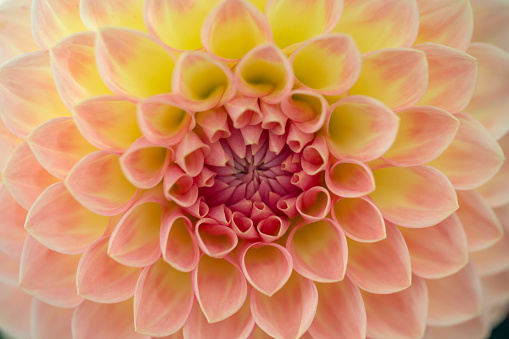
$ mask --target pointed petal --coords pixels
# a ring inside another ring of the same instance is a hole
[[[171,76],[174,66],[173,56],[153,38],[138,31],[122,28],[107,27],[109,28],[101,28],[98,32],[96,43],[96,59],[100,75],[107,86],[114,92],[124,97],[134,100],[162,93],[167,93],[171,91]]]
[[[251,306],[251,312],[257,324],[264,331],[274,337],[285,339],[291,339],[299,337],[307,331],[313,320],[316,311],[318,300],[318,295],[316,287],[313,281],[307,279],[294,272],[289,280],[280,290],[270,297],[267,296],[253,288],[250,296]]]
[[[0,182],[0,215],[2,215],[2,221],[0,224],[0,250],[7,254],[12,259],[19,261],[21,255],[25,237],[26,237],[26,233],[23,228],[27,214],[27,211],[18,204],[11,195],[4,184]]]
[[[429,326],[429,332],[433,339],[442,339],[457,338],[468,339],[487,338],[491,329],[489,328],[491,327],[488,320],[488,316],[484,314],[479,316],[465,322],[452,326],[439,327],[437,326]]]
[[[499,207],[509,203],[509,180],[505,180],[509,177],[509,161],[504,161],[501,168],[494,177],[478,188],[476,189],[484,198],[489,205],[493,207]],[[509,154],[509,133],[502,138],[498,142],[502,149],[505,154]]]
[[[226,259],[215,259],[203,254],[198,265],[192,274],[194,290],[196,297],[203,312],[209,323],[215,323],[226,319],[235,314],[244,304],[247,294],[247,284],[241,270],[232,262]]]
[[[80,12],[81,18],[85,26],[91,31],[96,31],[102,26],[112,26],[130,28],[145,31],[147,30],[144,24],[143,17],[143,12],[144,0],[125,0],[121,2],[113,0],[80,0]]]
[[[386,106],[380,102],[369,97],[361,96],[352,96],[341,100],[331,107],[330,111],[330,115],[326,124],[329,149],[333,155],[339,158],[355,159],[361,161],[370,161],[379,157],[388,150],[396,138],[399,120],[397,116]]]
[[[65,181],[67,187],[76,200],[88,209],[97,214],[110,216],[119,214],[127,210],[135,197],[137,191],[136,187],[132,186],[125,177],[122,172],[118,156],[101,151],[97,151],[90,154],[81,159],[71,171]]]
[[[33,237],[27,236],[25,243],[21,260],[20,273],[20,286],[24,291],[40,300],[57,307],[70,308],[75,307],[80,304],[84,299],[77,295],[76,284],[76,272],[80,256],[78,255],[66,255],[52,251],[36,241]]]
[[[70,338],[72,337],[71,325],[71,321],[74,313],[74,309],[68,309],[55,307],[45,303],[35,298],[32,298],[31,311],[31,319],[30,324],[31,338],[36,339]]]
[[[449,217],[436,225],[424,228],[410,228],[400,227],[400,231],[404,238],[409,250],[413,272],[422,277],[430,279],[441,278],[453,274],[465,266],[468,261],[468,250],[467,239],[459,219],[455,213]]]
[[[18,287],[13,287],[8,285],[0,284],[0,303],[3,305],[8,305],[10,306],[0,308],[0,326],[2,327],[2,331],[9,335],[21,338],[30,338],[30,311],[31,303],[33,298]]]
[[[325,218],[329,214],[331,207],[331,201],[330,194],[326,188],[319,186],[315,186],[306,190],[299,195],[296,202],[296,208],[303,218],[310,222],[321,220]]]
[[[368,165],[362,162],[355,160],[341,160],[334,163],[327,171],[325,175],[325,181],[329,190],[339,196],[347,198],[354,198],[364,196],[374,191],[375,189],[375,182],[373,174]]]
[[[144,269],[139,279],[136,289],[134,304],[135,324],[136,331],[139,333],[157,336],[163,336],[172,334],[176,332],[183,326],[191,311],[194,299],[190,273],[177,271],[162,260],[160,260],[151,266]]]
[[[407,247],[401,233],[396,226],[387,222],[386,225],[387,238],[374,243],[362,243],[348,240],[348,256],[347,275],[357,286],[366,291],[379,294],[385,294],[397,292],[405,289],[411,285],[411,273],[410,258]]]
[[[322,96],[310,90],[304,90],[298,89],[291,92],[285,97],[281,103],[281,108],[283,112],[293,123],[299,130],[305,133],[314,133],[321,129],[324,124],[326,117],[326,113],[328,109],[328,104]]]
[[[369,195],[386,219],[398,225],[409,227],[424,227],[436,224],[451,215],[458,207],[456,193],[447,177],[434,168],[426,166],[418,166],[414,167],[390,167],[376,170],[373,172],[376,184],[376,190]]]

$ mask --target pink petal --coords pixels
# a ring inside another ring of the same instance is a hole
[[[124,266],[113,259],[107,254],[108,249],[109,237],[103,237],[87,248],[80,260],[77,270],[76,279],[76,283],[79,295],[89,300],[101,303],[117,303],[131,298],[134,294],[136,283],[141,272],[141,269]]]
[[[500,301],[504,303],[509,299],[509,271],[504,271],[499,273],[492,275],[481,277],[481,282],[483,287],[483,291],[486,298],[489,304],[495,304]]]
[[[202,251],[208,255],[215,258],[223,258],[237,246],[238,241],[237,236],[233,230],[226,226],[218,224],[214,219],[206,218],[198,221],[195,226],[195,233],[196,239]]]
[[[314,91],[297,89],[289,93],[281,102],[281,108],[284,114],[290,119],[298,129],[305,133],[314,133],[321,129],[326,119],[326,113],[328,109],[328,105],[325,99],[320,95],[315,93]]]
[[[224,138],[228,138],[231,134],[229,130],[228,123],[228,114],[222,106],[218,108],[202,112],[198,112],[196,116],[196,122],[200,127],[210,143],[216,143],[219,139]]]
[[[225,108],[229,115],[233,123],[234,128],[241,129],[249,125],[254,125],[262,122],[263,116],[260,110],[259,104],[257,98],[240,96],[236,96],[233,100],[225,104]],[[231,131],[235,138],[235,131]],[[238,133],[237,135],[239,136],[242,134]]]
[[[458,209],[458,204],[456,193],[447,177],[434,168],[426,166],[418,166],[414,167],[389,167],[373,171],[377,188],[370,196],[385,218],[398,225],[409,227],[426,227],[439,223]]]
[[[12,257],[11,253],[6,254],[4,249],[3,251],[0,251],[0,283],[15,287],[19,286],[19,277],[20,259],[19,257],[15,258]],[[0,327],[1,325],[1,318],[0,320]]]
[[[203,254],[198,265],[192,274],[193,284],[195,294],[201,308],[208,322],[211,323],[219,322],[228,318],[236,313],[244,305],[247,294],[247,284],[242,272],[237,266],[227,259],[215,259]]]
[[[173,201],[183,207],[190,207],[197,201],[198,195],[198,186],[194,183],[193,178],[187,175],[176,165],[171,164],[169,165],[163,180],[164,195],[169,201]]]
[[[80,256],[76,255],[66,255],[52,251],[39,243],[32,236],[27,236],[21,260],[20,273],[20,286],[24,291],[42,301],[57,307],[70,308],[78,306],[84,299],[77,295],[76,283],[76,272]]]
[[[272,215],[259,222],[256,228],[260,237],[262,241],[266,242],[270,242],[275,241],[280,238],[285,234],[289,227],[289,223],[287,219]]]
[[[0,215],[2,215],[2,221],[0,224],[0,250],[7,254],[12,259],[20,260],[26,233],[24,227],[27,211],[18,204],[11,195],[4,184],[0,182]]]
[[[286,125],[288,118],[282,111],[279,105],[275,104],[274,105],[261,101],[260,104],[260,109],[263,115],[262,128],[270,130],[271,134],[279,136],[283,135],[285,133]],[[271,139],[269,135],[269,144]]]
[[[502,206],[509,203],[509,180],[505,180],[509,175],[509,161],[504,161],[500,169],[495,176],[488,181],[477,189],[477,190],[485,199],[488,204],[493,207],[497,207]],[[505,154],[509,154],[509,134],[506,134],[502,139],[498,140],[498,142]]]
[[[2,172],[9,157],[12,152],[19,143],[23,141],[23,139],[16,136],[10,132],[2,121],[0,121],[0,168]]]
[[[485,42],[499,47],[509,52],[509,42],[507,39],[507,35],[509,27],[507,24],[507,20],[509,17],[509,8],[507,3],[503,1],[493,0],[483,1],[485,0],[470,0],[474,14],[474,33],[472,41],[479,42]]]
[[[306,145],[314,139],[314,135],[311,133],[307,133],[298,128],[295,123],[291,122],[286,139],[286,143],[291,150],[295,153],[300,153]],[[284,145],[284,135],[282,136],[277,136],[280,138],[273,138],[272,146],[279,146],[277,150],[279,153]],[[271,133],[270,136],[274,136]]]
[[[40,301],[36,298],[32,298],[30,327],[31,333],[31,338],[36,339],[72,338],[71,323],[74,312],[74,308],[68,309],[55,307]]]
[[[296,208],[303,218],[310,222],[321,220],[325,218],[330,211],[331,207],[331,199],[328,190],[320,186],[315,186],[301,193],[298,197],[296,203]]]
[[[444,339],[457,338],[468,339],[487,338],[491,329],[489,324],[487,315],[483,314],[473,319],[453,326],[437,327],[439,326],[428,326],[429,332],[433,339]]]
[[[352,96],[341,100],[332,106],[330,115],[326,124],[329,149],[335,157],[340,158],[355,159],[361,161],[370,161],[379,157],[388,150],[396,138],[397,134],[399,119],[389,108],[377,100],[364,96]]]
[[[318,295],[316,287],[313,281],[307,279],[294,272],[289,280],[280,290],[270,297],[254,289],[252,291],[250,296],[251,306],[251,312],[258,326],[265,332],[274,337],[285,339],[289,339],[298,338],[306,332],[313,320],[317,307],[318,299]]]
[[[110,218],[93,213],[81,205],[70,193],[62,181],[50,186],[39,196],[30,209],[25,222],[25,229],[39,242],[50,249],[65,254],[81,254],[91,244],[104,234],[107,228]]]
[[[110,216],[119,214],[127,210],[132,203],[137,192],[137,188],[131,185],[122,173],[118,155],[110,154],[100,151],[91,153],[80,160],[72,169],[65,181],[67,187],[76,200],[88,209],[97,214]]]
[[[366,313],[362,297],[357,287],[346,277],[344,281],[333,283],[316,283],[318,294],[318,305],[315,317],[309,331],[313,338],[333,339],[337,338],[362,339],[366,338]]]
[[[193,131],[189,131],[184,137],[182,141],[177,146],[175,152],[175,163],[188,175],[192,177],[196,176],[203,170],[204,159],[210,151],[210,147],[203,142]]]
[[[301,164],[302,168],[307,174],[311,175],[315,175],[322,171],[326,170],[329,160],[329,150],[328,150],[326,138],[322,136],[316,137],[312,144],[309,145],[304,148],[302,153]]]
[[[30,338],[31,335],[30,330],[31,325],[30,322],[30,313],[31,303],[33,298],[17,287],[13,287],[8,285],[0,284],[0,305],[8,305],[8,307],[0,307],[0,326],[2,327],[2,331],[6,334],[21,338]]]
[[[180,272],[170,267],[165,261],[160,260],[151,266],[144,269],[138,281],[134,301],[135,324],[136,332],[156,336],[163,336],[172,334],[178,331],[183,326],[191,311],[194,299],[190,273]]]
[[[424,278],[432,279],[441,278],[453,274],[465,266],[468,261],[468,250],[467,239],[461,223],[455,213],[443,221],[434,226],[423,228],[409,228],[401,227],[400,230],[404,238],[409,250],[413,272]]]
[[[130,28],[145,31],[147,30],[144,24],[142,12],[143,14],[144,0],[125,0],[121,2],[113,0],[80,0],[80,12],[81,18],[85,26],[91,31],[97,30],[102,26],[112,26]]]
[[[339,160],[332,165],[327,171],[325,175],[325,181],[328,188],[331,192],[339,196],[347,198],[357,198],[369,194],[375,190],[375,182],[373,174],[369,166],[362,162],[355,160]]]
[[[502,150],[495,140],[483,126],[482,124],[473,117],[463,113],[454,115],[460,122],[460,126],[455,138],[449,147],[436,159],[428,164],[442,171],[449,178],[456,189],[466,190],[478,187],[486,182],[494,176],[501,167],[504,161],[504,155]]]
[[[387,238],[374,243],[364,243],[348,240],[348,256],[347,275],[357,286],[366,291],[379,294],[387,294],[401,291],[407,288],[411,285],[411,271],[410,258],[406,244],[404,239],[397,227],[387,221],[386,226]]]

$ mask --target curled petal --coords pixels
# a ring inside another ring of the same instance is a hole
[[[366,164],[356,160],[340,160],[333,164],[330,169],[328,169],[325,175],[325,181],[329,190],[339,196],[347,198],[354,198],[363,196],[375,191],[375,182],[372,171]]]
[[[325,121],[328,105],[325,99],[320,95],[308,90],[294,90],[285,97],[281,103],[281,108],[283,112],[288,118],[292,120],[293,124],[304,133],[314,133],[321,129]]]
[[[428,106],[419,106],[406,109],[397,113],[400,120],[398,134],[390,149],[383,155],[383,159],[389,163],[396,166],[413,166],[422,165],[438,157],[452,142],[459,128],[459,121],[452,115],[446,111],[439,108]]]
[[[458,209],[458,203],[456,193],[450,182],[446,176],[434,168],[426,166],[417,166],[415,167],[392,167],[384,168],[373,171],[377,189],[369,195],[373,201],[383,214],[385,219],[402,226],[411,227],[424,227],[434,225],[442,221]]]
[[[295,123],[291,122],[288,133],[286,137],[286,143],[291,150],[295,153],[300,153],[307,144],[312,141],[314,137],[312,133],[306,133],[302,131],[297,127]],[[280,138],[274,138],[270,140],[273,140],[272,146],[277,146],[277,144],[281,143],[281,150],[284,145],[284,136],[280,136]],[[270,136],[273,136],[272,132]],[[280,151],[279,146],[278,149]]]
[[[137,285],[134,299],[135,327],[137,332],[158,337],[172,334],[178,331],[184,324],[191,311],[194,299],[190,273],[178,271],[163,261],[161,259],[151,266],[144,269],[140,277]]]
[[[125,0],[121,2],[113,0],[80,0],[80,12],[81,18],[85,26],[91,31],[96,31],[102,26],[112,26],[136,29],[142,31],[146,31],[142,14],[143,12],[144,0]]]
[[[31,333],[31,337],[35,339],[69,338],[73,337],[72,336],[71,323],[74,312],[74,308],[66,309],[52,306],[35,298],[32,298],[30,317],[31,319],[30,327]]]
[[[104,82],[113,92],[132,100],[136,100],[158,94],[171,92],[171,78],[174,66],[173,58],[166,49],[157,43],[155,39],[141,32],[124,28],[108,27],[103,27],[98,32],[96,40],[96,59],[99,72]]]
[[[214,143],[218,142],[222,138],[228,138],[231,134],[229,130],[228,121],[228,115],[224,108],[219,108],[197,113],[196,117],[196,121],[198,125],[202,130],[210,143]]]
[[[201,141],[201,140],[192,130],[186,134],[181,142],[176,146],[175,155],[175,163],[180,166],[185,173],[190,176],[193,177],[197,176],[203,169],[204,159],[210,151],[210,147]]]
[[[442,172],[449,178],[456,189],[466,190],[475,188],[483,184],[493,177],[501,167],[505,159],[503,151],[495,140],[483,126],[482,124],[473,117],[463,113],[454,115],[460,122],[460,126],[455,138],[449,147],[436,159],[428,164],[438,169]]]
[[[91,153],[80,160],[73,168],[65,180],[65,184],[75,199],[88,209],[97,214],[110,216],[119,214],[127,210],[134,199],[137,192],[137,188],[131,185],[125,177],[122,172],[118,156],[101,151]]]
[[[505,179],[509,177],[509,161],[504,161],[503,165],[494,177],[478,188],[476,189],[484,198],[489,205],[493,207],[499,207],[509,203],[509,180]],[[506,134],[502,139],[498,140],[498,142],[505,154],[509,154],[509,134]]]
[[[163,180],[164,196],[169,200],[175,202],[181,206],[186,207],[190,207],[197,201],[198,195],[198,188],[191,177],[185,174],[178,166],[171,164],[167,170]]]
[[[198,243],[203,252],[212,257],[217,258],[223,258],[236,247],[238,240],[234,231],[226,226],[217,224],[213,219],[207,218],[197,221],[195,228],[195,232]]]
[[[280,238],[285,234],[289,227],[289,223],[287,219],[272,215],[259,222],[257,226],[258,233],[261,239],[266,242],[271,242],[276,240]]]
[[[233,123],[233,126],[237,129],[241,129],[249,125],[255,125],[261,123],[263,118],[258,102],[256,98],[248,97],[244,97],[240,96],[235,98],[230,102],[226,103],[225,107]],[[233,130],[232,133],[236,133]]]
[[[387,294],[401,291],[407,288],[411,285],[411,270],[409,253],[403,237],[397,227],[387,221],[386,226],[387,238],[374,243],[364,243],[348,240],[348,256],[347,275],[357,286],[366,291],[379,294]]]
[[[322,171],[326,169],[329,159],[329,153],[326,138],[322,136],[318,136],[320,137],[316,137],[312,144],[305,147],[302,153],[301,164],[302,168],[307,174],[311,175],[315,175]]]
[[[355,159],[361,161],[370,161],[379,157],[389,149],[396,137],[398,129],[399,119],[389,108],[377,100],[363,96],[352,96],[341,100],[331,107],[331,112],[326,124],[329,149],[333,155],[339,158]]]
[[[263,116],[263,120],[261,126],[262,128],[270,130],[271,134],[274,134],[279,136],[284,134],[286,129],[286,123],[288,118],[281,110],[280,105],[271,105],[266,103],[262,101],[260,104],[260,109]]]
[[[296,209],[306,220],[311,221],[317,221],[323,219],[327,216],[330,211],[331,207],[331,199],[328,190],[320,186],[316,186],[308,189],[304,192],[299,195],[296,202]]]

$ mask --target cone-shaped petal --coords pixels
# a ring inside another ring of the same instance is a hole
[[[50,186],[39,196],[30,209],[25,224],[25,229],[36,239],[45,246],[55,251],[66,254],[81,254],[91,244],[95,241],[105,232],[109,222],[109,218],[94,213],[88,210],[75,200],[62,181]]]
[[[26,233],[23,228],[27,214],[27,211],[18,204],[11,195],[4,184],[0,182],[0,215],[3,215],[0,225],[0,251],[2,251],[8,256],[17,261],[20,259]]]
[[[131,102],[122,100],[119,96],[99,96],[84,101],[74,107],[73,112],[76,125],[85,138],[92,144],[100,149],[116,153],[124,152],[131,144],[141,136],[136,120],[136,105]]]
[[[32,298],[31,311],[31,323],[30,321],[31,338],[36,339],[72,338],[71,322],[74,312],[74,308],[66,309],[52,306],[41,301],[35,298]]]
[[[2,121],[0,121],[0,169],[2,172],[10,155],[15,148],[19,143],[23,141],[23,139],[16,136],[10,132]]]
[[[282,111],[279,105],[272,105],[261,101],[260,104],[260,109],[263,116],[263,120],[261,126],[262,128],[270,130],[270,134],[273,134],[279,136],[283,135],[285,133],[286,125],[288,118]],[[269,143],[272,143],[271,138],[269,134]],[[269,144],[269,148],[271,147]]]
[[[430,43],[425,43],[414,47],[415,49],[425,52],[428,63],[428,70],[429,80],[428,89],[424,97],[418,104],[439,107],[453,114],[462,111],[469,103],[474,93],[476,87],[478,75],[477,66],[477,60],[468,54],[446,46]]]
[[[309,331],[313,338],[333,339],[337,338],[362,339],[366,338],[366,313],[362,297],[357,287],[347,278],[340,282],[323,284],[321,283],[316,283],[318,294],[318,305],[315,317]]]
[[[199,303],[195,300],[192,310],[184,327],[183,333],[185,338],[202,339],[208,339],[212,337],[216,339],[247,338],[251,332],[255,323],[251,315],[249,298],[246,299],[242,307],[236,313],[222,321],[211,323],[210,324],[201,309]]]
[[[436,159],[428,164],[444,173],[451,181],[455,188],[464,190],[476,188],[491,179],[498,171],[501,167],[505,159],[502,150],[495,140],[483,126],[481,123],[471,116],[463,113],[454,115],[460,122],[460,126],[455,138],[448,149],[447,149]]]
[[[2,173],[2,178],[3,182],[15,200],[24,208],[28,210],[39,195],[49,186],[58,181],[58,179],[49,174],[39,163],[29,147],[28,143],[24,141],[17,146],[11,154]]]
[[[347,272],[348,276],[358,287],[371,293],[384,294],[392,293],[403,290],[411,285],[411,274],[410,257],[404,239],[397,227],[390,223],[386,223],[387,238],[383,240],[373,243],[362,243],[348,240],[348,268]]]
[[[185,207],[190,207],[197,201],[198,195],[198,186],[194,183],[193,178],[187,175],[176,165],[170,164],[164,177],[163,181],[164,195],[167,200],[176,202],[179,205]]]
[[[146,336],[135,332],[133,318],[133,299],[129,299],[119,303],[109,304],[97,303],[89,301],[83,302],[75,311],[72,321],[72,326],[73,338],[78,339],[98,338],[102,339],[119,337],[125,339],[146,339]]]
[[[142,14],[143,12],[144,0],[124,0],[120,2],[113,0],[80,0],[80,12],[81,18],[84,24],[89,30],[94,31],[98,30],[102,26],[112,26],[136,29],[142,31],[146,31]]]
[[[138,31],[122,28],[106,27],[99,30],[96,40],[96,59],[100,75],[107,86],[114,92],[122,96],[135,100],[162,93],[167,93],[171,91],[171,77],[175,62],[169,52],[151,37]]]
[[[210,110],[202,112],[199,112],[196,116],[196,122],[200,127],[210,143],[216,143],[219,139],[224,138],[228,138],[231,134],[229,130],[228,123],[228,115],[224,108],[220,107],[220,108]]]
[[[134,300],[135,326],[138,333],[159,336],[163,336],[175,333],[183,326],[192,308],[194,299],[190,273],[177,271],[162,260],[160,260],[151,266],[144,269],[139,279],[136,289]]]
[[[318,300],[318,295],[316,287],[313,281],[307,279],[294,272],[288,281],[280,290],[270,297],[254,289],[252,291],[250,296],[251,308],[251,312],[257,324],[267,333],[274,337],[285,339],[289,339],[298,338],[307,331],[313,320],[316,311]]]
[[[331,107],[331,112],[326,125],[327,129],[329,148],[332,154],[339,158],[356,159],[360,161],[370,161],[379,157],[388,150],[396,138],[399,118],[386,106],[380,102],[369,97],[361,96],[352,96],[339,101],[339,102]]]
[[[423,337],[426,325],[428,306],[428,293],[424,280],[416,276],[412,276],[412,286],[404,290],[393,294],[384,295],[362,292],[362,295],[366,309],[367,317],[367,336],[373,338],[415,339]],[[393,320],[398,319],[398,321]]]
[[[258,45],[268,41],[272,40],[272,34],[266,18],[259,11],[255,6],[244,0],[226,0],[217,6],[208,16],[205,21],[201,30],[201,41],[207,52],[214,54],[219,57],[225,59],[234,60],[242,58],[246,53]]]
[[[481,282],[472,265],[468,264],[458,272],[450,276],[439,279],[426,280],[429,298],[429,306],[428,321],[429,325],[442,326],[452,325],[470,320],[481,313],[483,300]]]
[[[311,223],[305,223],[293,229],[289,235],[286,246],[293,259],[295,271],[304,276],[312,280],[320,282],[334,282],[342,280],[345,274],[348,255],[347,245],[345,236],[339,226],[329,219],[326,219]]]
[[[347,236],[354,240],[361,242],[375,242],[386,238],[385,223],[382,215],[378,209],[370,199],[365,197],[358,198],[343,198],[335,200],[331,209],[332,217],[340,226]]]
[[[241,270],[234,264],[228,260],[224,259],[215,259],[203,254],[198,265],[192,274],[194,292],[203,312],[209,323],[214,323],[224,320],[233,315],[244,305],[247,294],[247,283]]]
[[[80,304],[84,300],[77,293],[75,277],[80,256],[76,255],[66,255],[52,251],[47,248],[38,242],[32,236],[27,236],[25,243],[21,260],[20,273],[20,286],[24,291],[40,300],[57,307],[72,308]],[[47,274],[49,270],[52,274]]]
[[[449,46],[462,51],[466,50],[471,42],[474,25],[474,17],[471,6],[469,1],[455,0],[417,0],[420,14],[420,18],[419,33],[415,43],[431,42]]]
[[[483,313],[483,314],[473,319],[456,325],[450,326],[438,327],[440,326],[428,326],[429,332],[433,339],[442,339],[457,338],[468,339],[487,338],[491,330],[487,314]]]
[[[233,230],[223,225],[218,224],[217,222],[209,218],[199,220],[196,224],[195,229],[196,238],[201,250],[211,257],[218,258],[222,258],[224,257],[235,248],[238,242],[237,236]]]
[[[108,237],[103,237],[87,248],[80,260],[77,270],[76,279],[76,283],[79,295],[89,300],[101,303],[114,303],[123,301],[132,297],[134,293],[137,281],[142,269],[129,267],[121,264],[110,257],[107,252],[109,239]]]
[[[97,95],[113,94],[106,86],[100,76],[96,65],[95,56],[95,33],[91,32],[81,32],[68,37],[61,41],[50,49],[51,65],[57,88],[65,105],[69,109],[81,101]]]
[[[45,51],[36,51],[38,52],[28,53],[7,62],[0,69],[0,99],[2,103],[0,110],[0,116],[7,127],[11,132],[20,137],[26,137],[35,127],[52,118],[64,116],[70,116],[70,113],[65,107],[55,85],[50,65],[50,60],[49,53]]]
[[[327,189],[320,186],[315,186],[306,190],[299,195],[296,202],[296,210],[300,213],[302,217],[309,221],[316,221],[324,219],[330,211],[331,207],[331,201],[330,194]]]
[[[8,285],[0,284],[0,302],[4,305],[9,305],[9,307],[4,307],[0,308],[0,322],[2,326],[2,330],[6,332],[7,334],[22,338],[30,338],[30,313],[31,303],[33,298],[18,287],[13,287]]]
[[[161,256],[161,252],[159,244],[159,238],[163,209],[162,204],[158,200],[146,197],[139,200],[127,211],[119,221],[114,230],[109,241],[108,254],[117,261],[125,265],[133,267],[145,267],[151,265]]]
[[[180,166],[185,173],[190,176],[193,177],[197,176],[203,169],[204,159],[210,151],[210,147],[203,142],[193,131],[189,131],[184,137],[182,141],[177,146],[175,152],[175,163]]]
[[[361,197],[375,191],[375,182],[372,171],[366,164],[356,160],[340,160],[333,164],[325,175],[325,180],[330,191],[339,196],[349,198]]]
[[[357,80],[361,71],[361,60],[359,52],[352,38],[347,35],[341,34],[333,34],[329,35],[323,35],[307,41],[296,50],[290,58],[295,76],[299,83],[322,94],[329,95],[336,95],[347,91]]]
[[[504,161],[503,165],[494,177],[484,184],[476,190],[483,196],[490,206],[495,207],[503,206],[509,202],[509,180],[505,179],[509,177],[509,161]],[[509,154],[509,134],[506,134],[502,139],[498,140],[498,142],[505,154]]]
[[[233,123],[233,126],[237,129],[241,129],[249,125],[254,125],[258,124],[262,121],[263,117],[259,106],[257,98],[249,97],[238,96],[224,106],[229,115]],[[237,131],[230,131],[233,133],[237,133],[233,136],[239,138],[242,135]],[[230,145],[233,150],[236,146]],[[241,145],[237,145],[237,147],[241,147]],[[246,143],[243,140],[242,143]]]
[[[266,15],[269,21],[274,36],[274,40],[279,47],[283,48],[314,37],[328,31],[335,26],[339,19],[343,7],[342,1],[326,0],[298,1],[286,0],[270,0],[266,6]],[[297,21],[300,25],[294,25]]]
[[[399,128],[397,137],[390,149],[383,156],[384,160],[396,166],[413,166],[422,165],[438,157],[450,144],[453,140],[459,127],[459,121],[452,115],[446,111],[439,108],[428,106],[419,106],[406,109],[397,113],[400,120]]]
[[[209,55],[203,52],[194,52],[192,53],[185,53],[180,56],[171,79],[172,83],[173,92],[180,96],[183,104],[187,109],[195,111],[204,111],[223,104],[231,100],[235,94],[235,88],[233,82],[233,75],[228,67],[213,58]]]
[[[407,228],[401,227],[400,230],[404,238],[409,250],[413,272],[424,278],[435,279],[450,275],[456,272],[464,266],[468,261],[468,250],[467,239],[459,219],[455,213],[442,222],[434,226],[423,228]]]
[[[369,195],[387,220],[402,226],[413,227],[424,227],[434,225],[446,218],[459,208],[455,190],[446,176],[434,168],[426,166],[418,166],[414,167],[389,167],[373,171],[377,189]]]
[[[309,90],[302,90],[298,89],[291,92],[285,97],[281,103],[281,109],[286,116],[293,121],[294,125],[300,130],[305,133],[314,133],[321,129],[326,119],[326,113],[328,109],[328,105],[325,99],[321,95]]]
[[[81,158],[97,149],[87,142],[83,137],[77,128],[72,118],[64,117],[52,119],[46,122],[34,129],[27,138],[27,142],[38,161],[49,173],[60,179],[64,180],[72,168]]]
[[[125,177],[122,172],[118,156],[101,151],[92,153],[81,159],[71,171],[65,181],[67,187],[76,200],[84,206],[95,213],[109,216],[119,214],[127,210],[135,197],[137,191],[136,187],[131,185]]]
[[[80,0],[70,0],[66,1],[52,0],[34,0],[32,6],[32,30],[33,36],[38,46],[42,49],[48,49],[67,36],[77,32],[87,30],[80,18]]]
[[[327,144],[326,138],[322,136],[317,136],[312,144],[305,147],[302,153],[301,164],[303,170],[309,175],[315,175],[322,171],[326,170],[329,160],[329,152]]]

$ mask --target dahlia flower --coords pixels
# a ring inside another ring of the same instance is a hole
[[[504,0],[5,0],[0,3],[0,174],[0,328],[14,338],[134,339],[161,337],[175,339],[297,338],[394,339],[483,338],[509,311],[509,164],[504,162],[509,146],[509,3]]]

